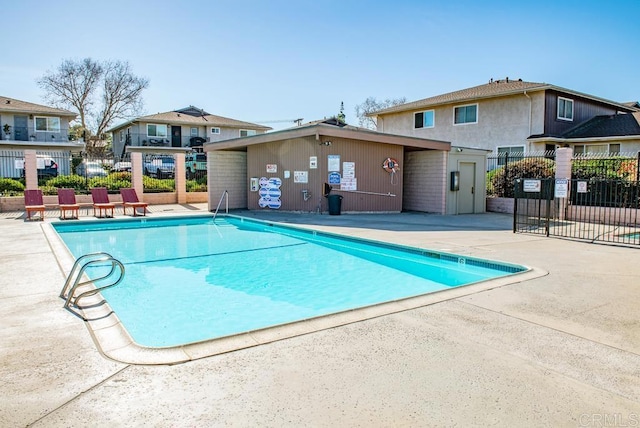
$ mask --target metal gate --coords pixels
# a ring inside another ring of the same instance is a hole
[[[541,234],[550,236],[582,240],[593,242],[640,246],[640,183],[636,181],[593,179],[579,179],[565,180],[562,184],[567,184],[565,197],[556,197],[556,179],[516,179],[514,185],[514,207],[513,232]]]

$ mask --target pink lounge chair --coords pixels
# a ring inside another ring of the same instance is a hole
[[[121,188],[120,191],[122,197],[123,203],[123,209],[125,216],[127,212],[127,207],[131,207],[133,211],[133,216],[138,216],[138,208],[142,208],[142,215],[145,216],[146,214],[148,204],[144,202],[140,202],[137,196],[137,194],[134,188]]]
[[[67,188],[63,189],[58,189],[58,197],[59,207],[61,211],[61,217],[63,220],[68,218],[66,216],[67,211],[71,211],[71,219],[79,219],[79,206],[76,202],[75,193],[73,189]]]
[[[42,190],[38,189],[33,189],[31,190],[25,190],[24,194],[25,202],[25,208],[27,216],[27,220],[32,220],[31,216],[33,212],[40,212],[39,220],[43,221],[44,217],[45,207],[43,201],[43,195]]]
[[[99,188],[92,188],[91,193],[93,201],[93,215],[100,218],[104,216],[105,217],[114,217],[115,204],[109,201],[108,193],[107,188],[101,187]],[[99,215],[96,216],[96,210],[98,210]]]

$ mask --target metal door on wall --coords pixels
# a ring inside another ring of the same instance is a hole
[[[19,116],[15,115],[14,118],[14,140],[19,141],[28,141],[28,120],[27,116]]]
[[[475,163],[469,162],[460,162],[459,166],[460,172],[458,198],[458,214],[469,214],[475,212],[475,170],[476,166]]]
[[[180,147],[182,146],[181,137],[181,127],[179,126],[172,126],[171,129],[172,135],[171,142],[171,146],[174,147]]]

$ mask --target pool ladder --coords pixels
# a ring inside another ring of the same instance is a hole
[[[228,191],[224,190],[218,203],[215,211],[213,216],[213,220],[215,220],[221,205],[226,195],[226,204],[225,211],[228,215],[229,208],[228,195]]]
[[[59,297],[66,301],[63,307],[86,321],[88,320],[78,312],[79,307],[78,303],[81,298],[93,295],[104,289],[112,287],[120,283],[124,277],[125,269],[123,264],[108,253],[104,252],[97,252],[83,255],[76,260],[67,278]],[[109,273],[98,278],[81,281],[82,278],[87,268],[98,265],[107,266],[112,265]],[[96,283],[110,278],[113,279],[106,284],[75,295],[77,288],[90,283]],[[116,272],[119,272],[117,278],[113,277]]]

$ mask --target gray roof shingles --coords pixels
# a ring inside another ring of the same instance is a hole
[[[0,113],[14,113],[37,114],[62,116],[75,118],[77,114],[70,111],[23,101],[8,97],[0,96]]]
[[[636,136],[640,137],[640,112],[633,112],[635,113],[596,116],[589,120],[564,133],[561,137],[567,139],[590,138],[606,137],[627,136]]]
[[[585,97],[609,104],[616,105],[627,111],[637,110],[632,104],[626,103],[619,103],[560,87],[545,83],[530,82],[522,81],[521,79],[515,80],[503,79],[505,80],[493,80],[488,83],[415,101],[390,107],[379,111],[370,113],[368,116],[374,116],[414,110],[446,104],[472,102],[482,99],[492,98],[522,93],[526,91],[531,92],[545,90],[553,90]]]

